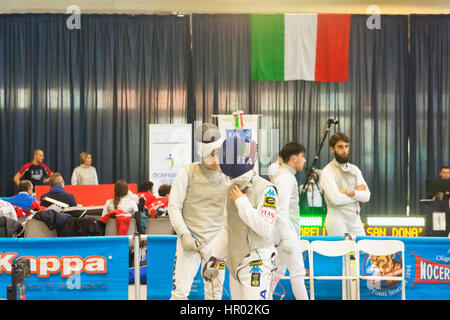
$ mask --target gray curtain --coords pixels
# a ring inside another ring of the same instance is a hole
[[[0,16],[0,148],[1,152],[0,173],[1,178],[0,195],[10,195],[14,193],[13,176],[24,163],[31,161],[33,148],[42,148],[46,154],[45,163],[54,171],[59,171],[68,183],[73,169],[79,164],[79,153],[86,150],[93,154],[93,164],[97,169],[100,183],[113,183],[119,179],[125,179],[132,183],[148,178],[148,127],[150,123],[185,123],[187,118],[187,100],[190,41],[189,17],[146,15],[81,15],[81,30],[69,30],[66,26],[67,15],[55,14],[12,14]]]
[[[280,145],[292,140],[305,144],[307,151],[307,160],[310,165],[326,128],[327,118],[339,119],[339,124],[331,129],[330,135],[339,130],[346,132],[351,138],[351,161],[360,168],[372,192],[371,201],[363,207],[362,215],[404,214],[407,203],[407,106],[408,32],[408,16],[381,15],[381,30],[369,30],[366,26],[367,15],[352,15],[349,61],[349,80],[344,83],[334,83],[299,81],[277,82],[252,82],[250,71],[249,15],[193,15],[193,74],[197,112],[227,114],[238,108],[247,113],[262,114],[261,129],[279,129]],[[331,160],[327,139],[316,167],[321,168]],[[302,184],[305,177],[303,173],[298,178]]]
[[[411,15],[411,110],[410,114],[411,136],[411,206],[413,211],[418,211],[418,200],[426,197],[425,188],[425,182],[427,178],[437,178],[441,166],[450,164],[450,71],[450,15]]]
[[[239,108],[246,113],[251,113],[251,77],[249,60],[250,52],[250,27],[248,15],[200,15],[194,14],[192,18],[192,72],[195,106],[197,121],[212,122],[211,114],[229,114]]]

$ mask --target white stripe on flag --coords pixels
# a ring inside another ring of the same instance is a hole
[[[306,80],[315,81],[315,76],[316,50],[318,15],[316,14],[285,14],[285,48],[284,71],[284,80]]]

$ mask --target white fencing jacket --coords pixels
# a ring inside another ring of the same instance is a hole
[[[358,167],[352,164],[348,163],[341,165],[334,159],[323,169],[320,178],[319,183],[324,191],[324,195],[327,206],[327,214],[340,213],[347,215],[358,215],[360,212],[360,202],[369,202],[371,194],[369,189]],[[350,197],[338,191],[342,189],[354,190],[355,194],[354,197]],[[366,185],[368,189],[365,191],[355,190],[356,185]]]

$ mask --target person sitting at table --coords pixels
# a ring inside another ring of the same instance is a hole
[[[163,184],[158,189],[159,198],[153,197],[155,198],[148,208],[149,210],[142,215],[141,216],[141,226],[142,230],[146,230],[149,218],[156,218],[160,216],[167,216],[168,214],[167,209],[170,195],[171,185]]]
[[[32,196],[33,192],[33,184],[28,180],[22,180],[19,185],[19,192],[8,200],[12,205],[16,206],[28,211],[33,205],[33,208],[38,208],[39,206],[39,200]]]
[[[143,199],[144,197],[145,201],[144,205],[149,209],[153,201],[156,200],[156,196],[153,193],[153,187],[154,185],[152,181],[146,180],[139,184],[138,193],[138,197]]]
[[[15,210],[13,206],[9,202],[2,200],[0,200],[0,216],[4,216],[7,218],[12,219],[16,221],[18,221],[17,215]]]
[[[158,192],[160,198],[156,198],[153,202],[150,207],[150,213],[152,219],[161,215],[166,215],[167,213],[167,209],[170,195],[171,185],[165,184],[164,184],[159,187]]]
[[[49,179],[49,183],[51,187],[50,191],[48,193],[41,195],[40,200],[41,204],[45,206],[44,203],[49,202],[43,199],[48,198],[64,203],[70,207],[76,207],[77,203],[75,198],[73,194],[66,192],[64,187],[65,183],[63,178],[60,173],[55,172],[50,175]]]
[[[120,180],[115,183],[114,190],[114,198],[107,200],[105,204],[103,209],[102,216],[104,216],[111,212],[115,210],[121,210],[127,213],[129,213],[133,216],[138,211],[137,202],[129,198],[128,195],[129,191],[127,182],[124,180]]]
[[[440,171],[439,175],[442,180],[450,180],[450,167],[448,166],[442,166]]]
[[[82,152],[80,155],[80,165],[74,169],[71,180],[71,185],[98,185],[98,178],[96,170],[92,165],[92,154],[88,152]]]

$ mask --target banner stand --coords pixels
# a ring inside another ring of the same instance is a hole
[[[136,232],[133,236],[134,242],[134,274],[135,278],[134,282],[135,286],[135,300],[140,300],[140,248],[140,234]]]

